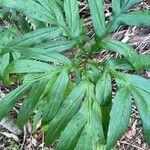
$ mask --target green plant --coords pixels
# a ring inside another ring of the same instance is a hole
[[[150,81],[139,76],[134,71],[138,74],[144,70],[150,70],[150,55],[138,55],[136,51],[130,46],[119,41],[113,40],[107,38],[109,34],[117,29],[121,24],[138,26],[141,25],[146,26],[150,25],[150,11],[146,10],[128,11],[131,6],[142,0],[112,0],[112,5],[113,13],[108,23],[106,25],[105,20],[103,6],[103,0],[88,0],[90,8],[93,24],[95,31],[95,35],[91,46],[86,46],[89,38],[86,34],[87,30],[79,16],[78,4],[76,0],[0,0],[0,6],[10,8],[22,12],[27,16],[36,20],[48,23],[49,27],[41,28],[31,32],[14,36],[11,28],[6,30],[1,29],[0,53],[1,69],[1,80],[7,85],[18,80],[22,81],[22,85],[11,92],[0,101],[0,120],[4,117],[26,92],[28,94],[19,111],[17,122],[20,127],[24,125],[34,112],[33,127],[36,131],[36,124],[41,118],[43,130],[46,132],[45,143],[49,145],[53,144],[56,139],[59,138],[57,149],[61,150],[100,149],[109,149],[113,148],[117,141],[126,130],[129,120],[131,112],[132,98],[133,98],[140,114],[143,125],[145,139],[149,145],[150,143]],[[95,53],[104,49],[110,51],[119,53],[125,57],[112,59],[97,63],[93,59]],[[116,95],[112,104],[112,79],[115,79],[117,86]],[[64,51],[70,50],[70,54],[68,57]],[[132,71],[132,75],[127,72]]]

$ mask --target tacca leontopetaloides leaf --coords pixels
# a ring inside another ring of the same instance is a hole
[[[39,60],[41,61],[48,62],[52,62],[61,64],[65,64],[67,65],[71,64],[71,62],[68,58],[61,54],[57,52],[48,52],[42,49],[38,48],[23,48],[19,49],[14,49],[14,51],[18,51],[21,54],[22,58],[31,59]]]
[[[124,14],[120,17],[120,22],[123,24],[135,26],[149,26],[150,24],[150,10],[137,10],[139,11],[135,11]]]
[[[40,6],[44,6],[42,7],[47,9],[46,10],[52,15],[51,19],[52,17],[54,21],[57,20],[57,24],[62,25],[60,26],[65,26],[65,24],[63,14],[62,9],[60,9],[60,8],[56,1],[50,0],[36,0],[42,5]],[[51,7],[52,6],[54,7]]]
[[[25,15],[26,15],[32,18],[45,22],[52,24],[58,24],[58,23],[55,16],[54,15],[51,9],[50,11],[50,8],[52,7],[45,8],[45,6],[41,5],[43,4],[36,2],[38,1],[30,0],[25,0],[27,1],[21,0],[0,0],[0,6],[5,7],[13,8],[14,9],[18,11],[23,11]],[[55,2],[52,4],[55,5]],[[50,4],[46,5],[49,6],[49,5]]]
[[[128,125],[131,112],[132,99],[128,87],[123,87],[118,90],[114,99],[114,100],[111,112],[111,118],[110,120],[108,132],[107,139],[106,149],[109,150],[115,145],[117,141],[122,135],[125,131]]]
[[[47,131],[45,139],[46,145],[51,145],[56,139],[59,135],[62,130],[64,130],[64,129],[68,123],[77,112],[80,109],[81,105],[82,102],[85,96],[86,88],[87,88],[87,84],[86,82],[82,82],[77,86],[76,86],[63,103],[58,112],[51,122],[49,124],[48,131]]]
[[[63,132],[60,138],[57,149],[60,150],[66,149],[71,150],[71,149],[80,150],[80,149],[87,150],[89,149],[90,150],[94,148],[97,144],[101,144],[102,145],[98,148],[105,146],[103,145],[105,141],[104,136],[102,125],[102,116],[99,104],[97,103],[96,99],[94,99],[95,96],[93,95],[94,87],[89,85],[87,89],[87,93],[81,108],[79,111],[73,118],[69,123]]]
[[[62,52],[70,49],[73,48],[74,44],[74,42],[73,41],[65,40],[58,40],[60,41],[55,41],[49,42],[46,44],[41,44],[37,46],[35,46],[35,48],[39,48],[43,49],[48,52]]]
[[[48,40],[59,37],[62,33],[62,29],[61,29],[57,27],[46,27],[48,28],[36,29],[36,30],[29,33],[27,33],[18,37],[11,41],[12,42],[7,43],[6,47],[10,48],[15,47],[15,48],[20,47],[18,48],[23,47],[33,46],[35,45],[42,42],[43,40],[47,40],[48,38]]]
[[[107,105],[107,103],[109,103],[111,99],[112,91],[111,81],[111,77],[109,73],[107,72],[109,71],[104,71],[104,72],[103,74],[97,82],[96,85],[96,97],[100,104],[101,105]]]
[[[110,59],[105,61],[105,65],[110,68],[116,70],[134,70],[134,69],[127,59],[125,58],[120,58],[122,59],[118,58],[116,59]],[[143,67],[143,64],[142,65]]]
[[[83,105],[81,109],[79,111],[72,119],[67,126],[63,132],[59,140],[59,142],[57,148],[58,150],[69,149],[67,150],[75,149],[75,147],[80,137],[86,123],[86,119],[88,112],[87,107]],[[83,147],[82,148],[83,150]]]
[[[34,60],[24,59],[20,60],[22,59],[18,60],[16,60],[9,64],[6,68],[4,74],[6,76],[11,73],[37,73],[41,72],[54,71],[58,69],[58,67],[56,66],[51,65],[47,63],[41,62]]]
[[[27,121],[31,115],[34,110],[34,109],[36,105],[40,99],[40,97],[46,85],[47,81],[48,80],[42,80],[40,81],[39,81],[33,84],[32,88],[26,100],[24,100],[23,104],[20,109],[19,112],[17,120],[17,124],[22,128],[23,126]]]
[[[132,94],[134,98],[134,100],[138,109],[142,122],[144,131],[144,135],[145,139],[150,146],[150,91],[148,91],[148,92],[144,90],[139,87],[140,88],[132,88]]]
[[[67,21],[69,28],[71,32],[71,35],[74,37],[78,37],[80,33],[80,19],[79,15],[78,2],[77,0],[64,0],[64,8]]]
[[[39,126],[38,125],[38,124],[40,121],[42,113],[43,108],[42,107],[41,105],[36,111],[33,119],[32,129],[33,133],[36,131]]]
[[[60,67],[58,66],[54,66],[50,64],[34,60],[22,59],[23,60],[19,59],[21,60],[16,60],[10,63],[6,68],[3,75],[3,81],[6,83],[10,82],[9,81],[9,75],[13,73],[17,73],[18,75],[18,73],[22,74],[31,73],[41,73],[50,72],[54,72],[60,69]]]
[[[102,0],[88,0],[91,13],[92,17],[93,24],[95,31],[98,36],[102,36],[105,32],[105,27],[106,29],[105,24],[104,7],[103,9],[104,4],[103,6],[104,1]]]
[[[119,70],[134,70],[134,69],[131,64],[130,64],[126,58],[117,58],[119,59],[114,59],[106,60],[105,63],[106,66],[112,69]],[[150,70],[150,55],[139,55],[139,56],[141,63],[141,64],[143,68],[143,70]]]
[[[5,69],[9,63],[10,55],[9,53],[4,54],[6,55],[0,56],[0,80],[2,80],[3,74],[5,70]]]
[[[127,84],[132,85],[136,87],[136,88],[140,88],[148,92],[150,91],[150,80],[143,78],[137,75],[132,75],[125,73],[119,73],[120,76],[121,74],[122,79],[123,77],[124,83],[129,83]]]
[[[137,3],[143,0],[112,0],[112,7],[113,11],[115,14],[116,15],[122,14],[123,13],[129,9],[131,7]]]
[[[148,144],[150,144],[150,126],[149,122],[150,118],[149,119],[150,109],[149,111],[150,104],[149,100],[150,94],[149,90],[150,88],[150,80],[142,78],[142,77],[136,75],[132,75],[124,73],[118,73],[121,78],[121,80],[119,80],[121,84],[121,85],[126,84],[128,84],[130,87],[130,94],[131,92],[136,104],[141,117],[143,123],[144,133],[145,138]]]
[[[75,150],[81,150],[79,149],[88,150],[95,149],[96,146],[97,148],[97,144],[99,149],[103,149],[104,147],[105,142],[104,133],[102,125],[102,116],[100,107],[96,100],[94,100],[92,105],[91,108],[88,108],[88,115],[86,117],[86,124],[84,125],[84,129],[83,129],[77,144],[75,148]]]
[[[123,13],[126,13],[128,9],[137,3],[143,0],[112,0],[112,4],[113,14],[111,17],[107,27],[107,33],[109,33],[115,30],[122,24],[121,21],[122,19],[123,21],[123,17],[121,17],[125,14]]]
[[[47,123],[51,120],[53,119],[53,118],[56,114],[60,107],[60,106],[62,103],[64,99],[64,93],[68,84],[68,80],[69,80],[68,74],[66,70],[65,70],[63,71],[62,71],[54,83],[53,86],[50,91],[47,99],[47,103],[44,108],[42,120],[43,123]]]
[[[15,104],[15,103],[19,101],[19,98],[23,95],[24,95],[25,92],[30,88],[32,84],[24,84],[20,86],[8,94],[3,98],[1,99],[0,104],[0,121],[4,116],[5,118],[5,116],[11,109]]]
[[[142,68],[141,63],[139,56],[134,49],[130,46],[122,42],[114,40],[110,40],[104,39],[103,41],[102,39],[101,46],[104,50],[105,49],[115,52],[119,53],[125,56],[129,61],[134,68],[139,72],[140,72]]]

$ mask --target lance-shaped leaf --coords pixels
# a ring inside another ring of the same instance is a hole
[[[131,7],[137,3],[143,0],[112,0],[112,7],[113,11],[116,15],[120,14],[120,16],[122,12],[123,13],[129,9]]]
[[[86,125],[85,123],[84,128],[80,136],[77,144],[76,145],[75,150],[83,149],[84,150],[89,150],[93,149],[98,146],[99,149],[103,149],[104,148],[105,140],[104,133],[102,125],[102,116],[100,107],[98,103],[97,103],[95,99],[94,101],[91,108],[88,108],[88,113],[86,117]]]
[[[104,39],[106,40],[103,40],[101,44],[100,44],[102,48],[108,50],[119,53],[125,56],[136,70],[139,72],[140,72],[142,68],[141,63],[139,56],[133,48],[126,44],[122,42],[114,40],[110,40]]]
[[[124,18],[122,17],[125,12],[127,12],[128,9],[132,6],[141,1],[143,0],[112,0],[113,15],[111,17],[107,27],[107,33],[110,33],[117,29],[121,24],[121,20]]]
[[[121,138],[122,135],[125,131],[127,127],[129,120],[131,112],[131,108],[132,102],[131,94],[129,93],[129,89],[126,87],[122,87],[117,91],[113,104],[111,112],[111,117],[109,125],[107,140],[107,142],[106,149],[109,150],[114,146],[119,138]]]
[[[47,80],[43,81],[45,80],[41,81],[40,81],[36,83],[33,85],[31,90],[30,93],[27,98],[23,103],[23,104],[20,109],[19,112],[17,120],[17,124],[22,128],[23,126],[28,120],[34,110],[35,107],[38,102],[46,84]]]
[[[55,66],[53,66],[47,63],[41,62],[35,60],[31,60],[25,59],[27,60],[16,60],[9,64],[5,70],[4,75],[6,76],[11,73],[28,73],[43,72],[50,71],[54,71],[59,68]]]
[[[90,86],[87,91],[87,95],[82,106],[80,110],[75,116],[69,123],[63,132],[61,136],[57,148],[60,150],[67,149],[71,149],[80,150],[78,149],[88,150],[92,149],[97,143],[101,143],[99,144],[103,145],[105,141],[104,136],[102,125],[102,116],[99,104],[97,102],[95,98],[94,100],[93,90]],[[90,92],[89,90],[90,88]]]
[[[96,85],[96,97],[100,104],[103,105],[104,105],[110,102],[112,93],[111,79],[110,74],[106,71],[105,70],[103,74],[97,82]]]
[[[103,5],[104,7],[103,2],[103,0],[88,0],[89,4],[92,17],[93,24],[95,31],[98,36],[102,36],[105,32],[105,27],[106,29],[105,25],[105,21],[104,10]]]
[[[40,106],[35,113],[33,120],[33,126],[32,124],[33,130],[32,128],[33,133],[36,131],[39,126],[38,125],[39,121],[40,122],[42,111],[43,110],[42,106]]]
[[[124,80],[124,82],[126,82],[130,84],[136,86],[134,87],[140,88],[148,92],[150,91],[150,80],[143,78],[137,75],[132,75],[125,73],[120,73],[120,74]]]
[[[62,26],[65,26],[65,23],[63,17],[63,13],[56,1],[51,1],[53,0],[49,1],[51,0],[36,0],[45,8],[46,8],[47,11],[49,11],[50,15],[51,13],[55,21],[56,20],[58,21],[56,22]],[[51,7],[52,6],[54,7]]]
[[[120,0],[122,1],[122,12],[124,12],[128,10],[129,8],[138,3],[142,1],[143,0],[122,0],[124,1]]]
[[[143,124],[144,134],[145,139],[150,146],[150,91],[148,92],[147,92],[140,88],[132,88],[132,94],[133,96],[137,107],[141,118]]]
[[[57,79],[54,83],[52,88],[51,89],[49,93],[48,100],[46,106],[44,108],[42,121],[43,123],[47,123],[51,120],[53,119],[53,118],[56,114],[60,107],[60,106],[62,103],[64,99],[64,93],[68,84],[69,77],[68,76],[68,72],[65,70],[61,72]]]
[[[44,40],[49,39],[47,40],[53,39],[58,37],[62,34],[62,30],[60,28],[56,27],[50,27],[46,28],[38,29],[29,33],[27,33],[16,38],[10,42],[5,46],[10,47],[23,47],[32,46],[36,44],[40,43]]]
[[[24,95],[25,92],[30,88],[32,84],[24,84],[20,86],[8,94],[3,98],[1,99],[0,104],[0,120],[7,115],[7,114],[15,104],[17,101],[18,103],[20,96],[21,98],[23,94]]]
[[[33,0],[25,0],[27,1],[21,0],[0,0],[0,6],[5,7],[13,8],[14,9],[18,11],[23,11],[24,14],[32,18],[37,19],[41,21],[46,22],[52,24],[57,24],[57,21],[55,17],[52,13],[52,12],[48,7],[48,9],[46,8],[41,4]]]
[[[71,32],[71,35],[74,37],[78,37],[80,33],[80,19],[79,15],[78,2],[77,0],[64,0],[64,8],[67,21],[69,28]]]
[[[21,54],[22,58],[29,59],[33,59],[42,61],[47,62],[53,62],[57,63],[55,62],[62,64],[69,64],[67,65],[71,64],[71,61],[65,56],[64,56],[61,54],[57,52],[48,52],[43,49],[37,48],[18,48],[13,50],[16,51]]]
[[[116,59],[114,59],[106,60],[105,63],[106,66],[112,69],[121,70],[134,70],[134,69],[127,59],[125,58],[118,59],[120,58]],[[143,64],[142,65],[143,67]]]
[[[74,42],[73,41],[61,40],[62,41],[57,41],[49,42],[45,44],[41,44],[37,46],[34,47],[37,48],[45,49],[45,51],[50,52],[62,52],[70,49],[73,48],[74,44]]]
[[[0,56],[0,81],[2,79],[3,75],[5,69],[9,63],[10,58],[10,54],[8,53],[2,56]]]
[[[9,75],[14,73],[18,74],[21,73],[19,74],[32,73],[40,73],[49,72],[53,72],[60,69],[60,67],[51,65],[47,63],[41,62],[35,60],[31,60],[25,59],[23,60],[19,59],[21,60],[16,60],[10,63],[6,68],[3,74],[3,81],[6,83],[10,82],[9,81]]]
[[[112,6],[113,12],[115,15],[120,13],[121,12],[122,0],[112,0]]]
[[[56,139],[59,135],[62,130],[64,130],[64,129],[68,123],[77,112],[80,109],[82,101],[83,101],[85,94],[87,86],[87,84],[86,82],[82,82],[77,86],[76,86],[66,99],[60,108],[58,112],[51,122],[49,123],[49,127],[47,132],[46,135],[45,139],[46,145],[51,145]]]
[[[150,24],[150,11],[148,10],[140,10],[131,12],[125,14],[120,17],[120,22],[123,24],[135,26],[149,26]]]
[[[150,70],[150,55],[140,55],[141,62],[144,69],[146,70]]]
[[[88,112],[86,107],[84,106],[82,106],[82,107],[78,113],[74,116],[65,129],[62,134],[59,140],[59,142],[57,148],[58,150],[69,149],[75,149],[75,145],[76,146],[79,139],[81,135],[86,123],[86,119]],[[82,148],[83,150],[83,147]]]
[[[119,70],[134,70],[134,69],[131,64],[130,64],[126,58],[119,58],[121,59],[117,58],[119,59],[114,59],[106,60],[104,64],[108,67]],[[143,65],[143,70],[150,70],[150,55],[139,55],[140,60],[141,62],[142,67]]]

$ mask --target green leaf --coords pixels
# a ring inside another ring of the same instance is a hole
[[[64,0],[64,7],[66,18],[69,28],[71,32],[71,35],[74,37],[78,37],[80,33],[80,19],[79,15],[78,2],[77,0]]]
[[[18,31],[17,31],[15,27],[11,27],[7,29],[5,27],[4,30],[0,31],[0,46],[4,46],[5,45],[11,41],[13,40],[13,39],[16,35]]]
[[[50,15],[51,13],[54,19],[52,20],[57,20],[57,23],[62,26],[65,26],[65,24],[62,10],[59,8],[59,6],[56,1],[50,0],[52,1],[48,0],[37,0],[41,5],[41,7],[42,5],[44,9],[45,8],[48,12],[49,10]],[[54,7],[51,7],[52,6]]]
[[[150,96],[150,92],[147,92],[140,88],[132,88],[132,94],[133,96],[138,109],[142,122],[144,131],[144,136],[146,141],[150,146],[150,99],[149,101]]]
[[[46,106],[44,108],[42,121],[44,124],[47,123],[54,118],[54,117],[58,111],[64,99],[64,94],[67,87],[69,78],[68,76],[68,72],[65,70],[63,71],[62,71],[54,83],[52,88],[51,89],[49,93],[49,95],[47,99],[48,99]]]
[[[60,41],[56,41],[50,42],[46,44],[41,44],[35,47],[36,48],[37,47],[38,48],[45,49],[45,51],[50,52],[62,52],[73,48],[74,44],[74,42],[72,41],[62,40]]]
[[[98,145],[99,145],[98,147],[99,149],[103,149],[104,147],[105,141],[103,129],[102,124],[102,117],[101,110],[99,105],[96,101],[95,99],[90,109],[88,106],[88,111],[86,115],[87,115],[86,118],[86,125],[85,123],[84,128],[81,134],[77,144],[75,148],[75,150],[83,149],[84,150],[89,150],[93,149]]]
[[[29,118],[32,114],[37,103],[39,102],[40,98],[41,95],[45,87],[47,80],[43,81],[45,80],[41,81],[40,81],[36,83],[33,85],[31,90],[30,93],[27,98],[23,103],[23,104],[20,109],[19,112],[18,116],[17,121],[18,126],[22,128],[26,122],[27,122]]]
[[[104,4],[103,0],[88,0],[90,8],[92,19],[94,28],[97,35],[100,36],[104,35],[105,31],[105,20],[104,11],[104,7],[103,9]]]
[[[70,59],[66,57],[59,53],[55,52],[48,52],[43,49],[37,48],[25,48],[21,49],[23,48],[19,49],[20,48],[14,50],[16,51],[21,54],[22,54],[22,58],[29,59],[33,58],[32,59],[43,61],[46,62],[52,62],[57,63],[66,64],[70,65],[71,63]]]
[[[144,69],[146,70],[150,70],[150,55],[140,55],[141,62]]]
[[[102,125],[102,117],[100,107],[99,105],[93,97],[92,92],[93,94],[93,88],[92,86],[88,88],[87,95],[81,108],[79,111],[73,118],[69,123],[63,132],[60,138],[57,149],[61,150],[66,149],[73,149],[77,150],[81,149],[86,150],[90,150],[98,143],[104,144],[105,141],[104,136]]]
[[[9,63],[10,58],[10,54],[8,53],[2,56],[0,56],[0,79],[2,79],[4,71],[6,67]]]
[[[101,73],[98,67],[92,64],[87,64],[88,74],[87,74],[89,79],[93,82],[91,83],[96,83],[99,78],[100,73]]]
[[[142,68],[141,63],[139,56],[133,48],[126,44],[122,42],[114,40],[108,40],[106,39],[102,41],[101,46],[104,50],[105,49],[115,52],[119,53],[125,56],[129,61],[134,68],[139,72],[140,72]]]
[[[119,59],[118,58],[114,59],[106,60],[105,63],[106,66],[112,69],[121,70],[134,70],[134,69],[126,58],[123,58]],[[142,67],[144,65],[142,62]]]
[[[116,30],[121,24],[121,17],[123,20],[123,17],[122,17],[127,10],[132,6],[141,1],[143,0],[112,0],[113,15],[110,17],[110,20],[107,27],[106,32],[107,30],[106,34],[107,36],[107,34],[112,32]]]
[[[111,117],[109,125],[108,135],[107,138],[107,142],[106,149],[109,150],[116,144],[118,139],[121,138],[122,135],[125,131],[128,125],[131,112],[131,108],[132,102],[131,94],[129,93],[129,89],[126,87],[122,87],[117,91],[113,104],[111,112]]]
[[[0,104],[0,120],[7,115],[7,114],[15,104],[18,100],[19,102],[19,98],[23,95],[24,95],[24,94],[31,86],[31,84],[24,84],[20,86],[19,87],[8,94],[3,98],[1,99]]]
[[[112,91],[111,78],[110,74],[106,71],[104,71],[104,72],[98,81],[97,80],[96,87],[96,97],[100,104],[101,105],[107,105],[107,103],[109,103],[111,99]]]
[[[85,126],[88,112],[87,108],[83,105],[81,109],[79,111],[72,119],[67,126],[63,132],[59,140],[59,142],[57,148],[59,150],[64,150],[64,149],[68,150],[75,149],[75,147],[80,137]],[[82,148],[83,150],[83,147]]]
[[[112,0],[112,5],[113,13],[118,14],[122,11],[121,10],[122,0]]]
[[[123,0],[122,5],[122,12],[125,12],[126,11],[131,7],[137,3],[141,2],[143,0]]]
[[[21,0],[0,0],[0,6],[3,7],[7,7],[12,8],[18,11],[23,11],[24,14],[35,19],[39,19],[38,20],[52,24],[57,24],[57,22],[55,16],[53,15],[51,10],[49,9],[51,8],[49,4],[43,3],[48,6],[50,7],[48,8],[46,7],[41,4],[36,1],[32,0],[25,0],[27,1]],[[55,4],[54,2],[53,5]]]
[[[18,48],[23,47],[32,46],[38,43],[41,43],[43,40],[50,39],[48,40],[53,39],[58,37],[62,34],[62,30],[60,28],[56,27],[48,27],[46,28],[38,29],[29,33],[27,33],[16,38],[10,42],[5,46],[10,47],[20,47]]]
[[[131,12],[125,14],[120,17],[120,22],[123,24],[135,26],[149,26],[150,24],[150,11],[148,10],[140,10]]]
[[[77,86],[76,86],[66,99],[60,108],[58,112],[51,122],[49,123],[49,127],[47,132],[46,135],[45,139],[46,145],[51,145],[59,135],[61,131],[65,128],[68,123],[77,112],[81,106],[81,104],[84,98],[87,86],[86,82],[82,82]]]
[[[25,59],[27,60],[16,60],[10,63],[6,68],[4,74],[6,76],[11,73],[35,73],[50,71],[54,71],[58,69],[58,67],[56,66],[51,65],[47,63],[41,62],[35,60],[31,60]]]
[[[126,11],[131,7],[137,3],[138,3],[143,0],[112,0],[112,6],[113,12],[117,15],[122,13]]]
[[[5,83],[9,83],[9,75],[12,74],[19,74],[34,73],[42,73],[49,72],[49,73],[51,72],[58,71],[61,67],[51,65],[47,63],[41,62],[34,60],[29,60],[27,59],[23,60],[19,59],[21,60],[16,60],[10,63],[6,68],[3,75],[3,80]]]
[[[106,60],[104,64],[108,67],[112,69],[123,70],[134,70],[134,69],[131,65],[126,58],[116,58],[118,59],[114,59]],[[140,60],[141,62],[141,66],[143,66],[143,70],[150,70],[150,55],[139,55]]]
[[[120,73],[120,74],[124,80],[124,82],[125,82],[138,88],[140,88],[148,92],[149,92],[150,88],[150,80],[143,78],[137,75],[132,75],[124,73]]]
[[[36,132],[37,126],[41,118],[42,110],[43,108],[41,107],[43,106],[39,107],[37,111],[36,110],[35,115],[33,119],[33,126],[32,124],[33,129],[32,130],[34,134],[35,130]]]

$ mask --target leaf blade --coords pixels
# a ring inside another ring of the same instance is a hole
[[[95,29],[95,31],[98,36],[102,36],[105,32],[105,27],[106,29],[105,24],[104,10],[103,7],[103,0],[88,0],[89,4],[92,17],[93,23],[93,25]]]
[[[108,134],[106,148],[108,150],[112,148],[116,143],[117,141],[125,131],[125,130],[127,127],[129,120],[131,112],[131,106],[132,102],[131,95],[126,87],[123,87],[118,90],[116,95],[115,98],[112,108],[111,113],[111,118],[110,120]]]

